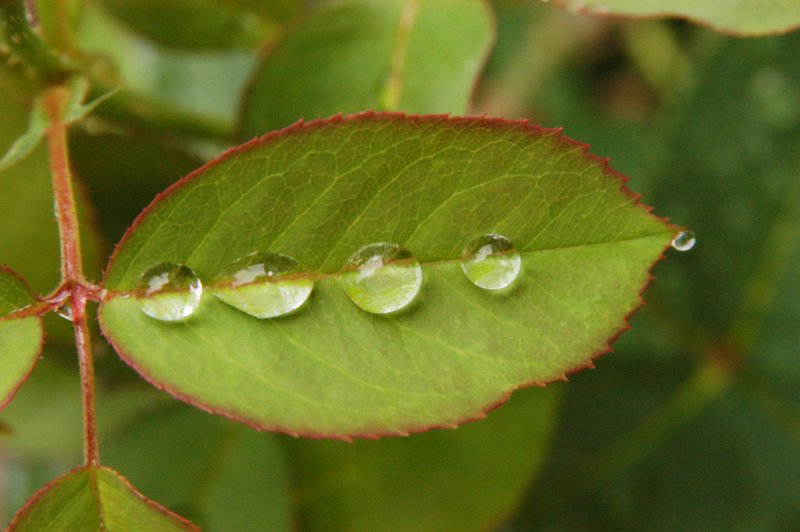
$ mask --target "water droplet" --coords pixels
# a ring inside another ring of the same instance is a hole
[[[57,308],[56,310],[56,314],[70,322],[74,321],[73,320],[73,315],[71,303],[67,302],[67,303]]]
[[[696,242],[696,238],[693,232],[689,230],[684,230],[686,231],[681,231],[678,235],[673,238],[671,244],[674,249],[678,251],[687,251],[693,248]]]
[[[488,234],[480,237],[471,242],[465,249],[463,254],[462,269],[469,280],[479,287],[489,290],[498,290],[509,286],[518,276],[521,265],[521,257],[510,240],[502,235]]]
[[[155,319],[163,321],[177,321],[187,318],[198,308],[202,293],[202,285],[196,274],[186,266],[178,264],[166,263],[155,266],[143,273],[137,286],[136,297],[140,309],[147,315]]]
[[[302,305],[309,298],[314,286],[314,279],[303,265],[292,257],[282,254],[263,252],[256,252],[235,261],[219,275],[213,286],[209,287],[212,294],[224,302],[248,314],[261,319],[278,317],[291,313]]]
[[[422,279],[422,270],[418,261],[411,252],[396,244],[388,243],[376,243],[365,246],[352,255],[348,261],[342,279],[347,296],[360,308],[371,313],[386,314],[398,311],[408,306],[415,298],[420,290]]]

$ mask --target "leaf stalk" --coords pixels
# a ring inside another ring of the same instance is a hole
[[[93,287],[84,280],[78,220],[67,146],[67,126],[64,119],[65,108],[70,96],[70,90],[65,86],[54,86],[45,92],[44,103],[50,123],[47,133],[56,212],[61,244],[61,270],[63,286],[68,289],[79,360],[83,406],[84,444],[84,461],[87,466],[100,466],[96,426],[95,381],[91,342],[86,311],[86,302],[93,297]]]

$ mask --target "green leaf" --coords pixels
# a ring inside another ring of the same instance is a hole
[[[654,17],[666,16],[684,18],[713,28],[719,31],[740,35],[761,35],[788,32],[800,26],[800,4],[795,0],[739,0],[733,3],[727,0],[563,0],[569,8],[578,12],[591,12],[599,14]]]
[[[243,137],[248,138],[288,125],[301,118],[309,119],[370,109],[401,110],[414,113],[466,113],[475,81],[493,40],[492,16],[483,0],[348,0],[325,6],[289,34],[266,58],[251,83],[243,108],[241,131]]]
[[[19,316],[13,313],[37,302],[30,294],[24,282],[10,270],[0,264],[0,411],[10,402],[18,389],[28,376],[37,362],[43,343],[43,331],[41,319],[38,315]]]
[[[288,472],[283,451],[278,444],[276,436],[251,431],[221,418],[211,416],[192,408],[174,403],[168,407],[145,413],[132,420],[127,426],[102,442],[104,460],[116,468],[123,470],[134,483],[156,499],[179,512],[208,531],[247,530],[291,531],[291,497]]]
[[[37,492],[16,515],[9,526],[9,531],[68,530],[200,530],[189,522],[146,498],[134,489],[127,480],[111,469],[103,467],[89,467],[75,470],[58,478]]]
[[[299,480],[297,502],[304,528],[308,530],[393,531],[492,530],[518,503],[524,489],[536,475],[549,449],[550,433],[555,424],[561,390],[549,388],[525,390],[514,396],[506,406],[486,420],[451,431],[437,431],[406,438],[396,438],[377,441],[360,441],[353,445],[340,442],[301,440],[288,442],[296,476]]]
[[[30,112],[28,128],[23,134],[18,137],[0,160],[0,172],[11,167],[30,154],[44,137],[49,126],[49,121],[45,110],[42,96],[40,95],[35,100]],[[89,95],[89,81],[82,77],[77,76],[70,79],[68,83],[71,96],[66,105],[64,116],[64,123],[68,124],[79,121],[89,114],[106,99],[112,96],[116,90],[112,90],[90,102],[84,104],[84,99]]]
[[[0,172],[1,172],[11,167],[31,153],[45,135],[49,123],[40,98],[37,98],[30,112],[28,128],[23,134],[18,137],[8,149],[0,160]]]
[[[298,3],[285,0],[273,0],[262,3],[260,10],[250,11],[242,8],[239,2],[224,0],[173,0],[169,2],[163,2],[159,0],[103,0],[103,4],[112,14],[134,30],[163,45],[180,48],[210,49],[243,46],[250,47],[256,45],[275,30],[266,20],[261,19],[259,15],[270,12],[273,4],[278,18],[284,17],[291,12],[291,5]]]
[[[641,304],[640,293],[648,280],[648,269],[660,256],[675,230],[636,205],[616,174],[556,131],[496,119],[423,117],[371,113],[295,126],[242,146],[179,183],[147,209],[120,244],[108,268],[105,286],[109,293],[99,310],[102,329],[126,361],[154,384],[187,401],[265,429],[332,437],[403,433],[457,423],[476,416],[522,385],[553,380],[588,364],[626,326],[625,317]],[[135,298],[121,297],[134,290],[143,272],[162,262],[185,263],[207,281],[236,260],[256,250],[289,254],[323,277],[317,281],[311,300],[292,317],[258,321],[205,293],[199,312],[183,323],[164,323],[141,313]],[[400,315],[380,316],[361,311],[346,298],[339,273],[352,252],[373,242],[396,242],[413,251],[422,264],[424,285],[415,305]],[[497,233],[510,237],[523,259],[519,283],[504,294],[490,293],[471,284],[461,272],[462,249],[480,234]]]

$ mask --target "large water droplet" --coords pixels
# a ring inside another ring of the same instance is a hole
[[[342,278],[346,294],[360,308],[371,313],[386,314],[398,311],[408,306],[415,298],[420,290],[422,279],[422,270],[418,261],[411,252],[396,244],[388,243],[375,243],[363,247],[350,257]]]
[[[142,312],[155,319],[163,321],[177,321],[187,318],[198,308],[202,293],[202,285],[196,274],[186,266],[178,264],[166,263],[155,266],[143,273],[137,286],[136,295],[137,302]]]
[[[278,253],[256,252],[234,262],[219,275],[213,286],[208,287],[212,294],[224,302],[248,314],[261,319],[278,317],[288,314],[300,307],[309,298],[314,286],[314,279],[303,265],[292,257]]]
[[[693,248],[696,243],[696,238],[694,233],[689,230],[684,230],[686,231],[681,231],[678,235],[674,237],[671,243],[672,247],[678,251],[687,251]]]
[[[518,276],[521,265],[521,257],[510,240],[502,235],[488,234],[480,237],[471,242],[465,249],[463,253],[462,270],[470,281],[479,287],[489,290],[498,290],[509,286]]]

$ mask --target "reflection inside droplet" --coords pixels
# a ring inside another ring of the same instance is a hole
[[[273,318],[289,314],[297,309],[309,298],[314,286],[314,276],[302,264],[292,257],[278,253],[256,252],[235,261],[223,271],[209,288],[212,294],[225,303],[257,318]]]
[[[672,247],[678,251],[687,251],[693,248],[696,243],[696,238],[694,233],[690,230],[684,230],[674,237],[671,243]]]
[[[202,293],[202,285],[196,274],[190,269],[184,265],[168,263],[164,263],[151,268],[143,273],[137,286],[136,299],[139,307],[145,314],[152,318],[163,321],[177,321],[187,318],[198,308]]]
[[[389,243],[374,243],[363,247],[351,256],[342,275],[342,281],[346,293],[353,303],[365,311],[378,314],[387,314],[406,308],[416,297],[420,289],[422,280],[422,270],[418,261],[411,252],[397,244]]]
[[[518,276],[521,266],[521,257],[510,240],[502,235],[488,234],[475,239],[463,251],[462,269],[467,278],[477,286],[489,290],[498,290],[509,286]]]

